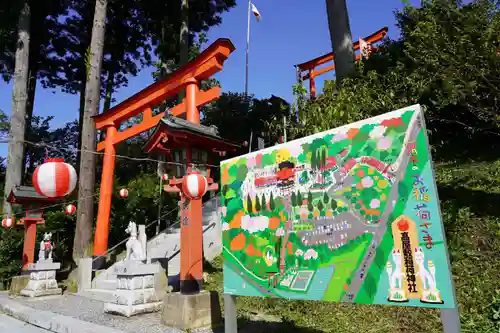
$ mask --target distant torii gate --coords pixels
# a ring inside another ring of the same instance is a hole
[[[331,52],[325,55],[324,55],[303,63],[295,65],[297,72],[297,79],[300,83],[301,81],[309,79],[309,93],[311,98],[315,98],[316,96],[315,78],[325,73],[335,69],[335,63],[329,66],[327,66],[316,71],[317,67],[327,63],[334,60],[334,52]],[[387,33],[389,28],[385,27],[362,39],[370,44],[375,43],[383,39]],[[353,47],[355,51],[360,49],[359,41],[353,42]],[[360,60],[361,56],[359,53],[356,57],[356,61]]]
[[[101,178],[100,193],[96,229],[94,239],[93,256],[102,256],[106,254],[108,246],[109,222],[113,184],[115,161],[115,145],[157,126],[158,122],[164,117],[163,112],[153,117],[152,111],[153,107],[163,102],[166,98],[174,96],[185,89],[186,95],[181,104],[177,105],[168,111],[173,115],[178,117],[186,113],[186,120],[199,123],[199,115],[198,108],[203,106],[218,98],[221,92],[219,87],[213,88],[206,91],[200,91],[199,86],[200,81],[208,79],[216,73],[222,70],[224,62],[235,48],[229,39],[218,39],[205,50],[195,59],[182,67],[167,78],[152,84],[126,100],[107,111],[94,117],[96,129],[106,131],[105,140],[97,144],[97,151],[104,150],[103,169]],[[142,122],[119,132],[121,123],[142,113]]]

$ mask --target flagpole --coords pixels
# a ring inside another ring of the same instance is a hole
[[[249,78],[249,50],[250,34],[251,12],[251,0],[248,0],[247,26],[246,50],[245,73],[245,97],[247,105],[248,110],[246,111],[250,111],[250,103],[248,98]],[[251,129],[249,145],[249,153],[251,152],[252,148],[253,130]]]
[[[250,33],[251,13],[251,0],[248,0],[248,4],[247,23],[247,28],[246,49],[246,59],[245,86],[245,96],[248,97],[248,86],[249,66],[249,51]]]

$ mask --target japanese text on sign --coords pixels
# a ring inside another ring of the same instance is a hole
[[[416,216],[418,216],[422,222],[420,225],[422,234],[424,235],[423,238],[425,245],[427,249],[431,249],[434,245],[432,241],[432,237],[430,233],[429,229],[432,224],[431,222],[426,222],[431,220],[431,215],[430,210],[427,209],[430,201],[430,197],[428,193],[428,188],[425,186],[424,179],[421,175],[414,175],[413,190],[413,195],[417,203],[414,208],[416,211]]]

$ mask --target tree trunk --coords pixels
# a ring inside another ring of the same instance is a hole
[[[83,129],[82,131],[84,115],[85,101],[85,86],[86,81],[82,81],[80,89],[79,111],[79,118],[78,122],[79,126],[79,131],[78,146],[76,160],[76,169],[78,175],[79,173],[80,164],[81,156],[82,143],[82,139]]]
[[[180,44],[179,52],[180,50],[179,57],[179,65],[182,66],[189,62],[189,9],[188,0],[181,0],[181,22],[179,40]],[[178,96],[178,102],[181,103],[185,95],[185,91],[181,91]]]
[[[112,97],[114,82],[114,76],[115,74],[113,70],[108,71],[108,76],[106,84],[106,93],[103,108],[103,113],[108,111],[110,108]]]
[[[10,215],[12,214],[11,206],[6,200],[13,186],[21,185],[23,167],[24,143],[26,119],[27,93],[29,66],[30,21],[30,7],[29,2],[25,1],[19,17],[17,46],[16,50],[13,95],[13,102],[9,137],[8,156],[6,174],[4,193],[4,204],[3,213]]]
[[[100,79],[103,55],[107,5],[107,0],[97,0],[96,3],[92,31],[90,65],[89,73],[87,79],[85,93],[85,104],[83,118],[81,145],[83,151],[80,157],[80,168],[78,199],[79,204],[74,243],[73,256],[76,263],[79,258],[89,255],[90,246],[93,227],[94,203],[95,179],[96,155],[88,151],[95,151],[96,145],[96,133],[94,121],[92,117],[98,113],[100,98]]]
[[[327,14],[332,47],[335,56],[334,60],[336,68],[335,69],[337,82],[341,82],[343,78],[344,78],[354,71],[354,66],[355,56],[347,9],[346,0],[326,0]]]
[[[37,66],[38,56],[34,52],[38,52],[38,48],[30,47],[29,75],[28,76],[27,98],[25,122],[25,137],[28,138],[30,137],[31,128],[31,124],[33,115],[34,104],[36,89],[38,64]],[[31,152],[33,147],[29,146],[25,146],[23,154],[23,173],[22,178],[24,183],[29,181],[30,168],[27,167],[27,156],[29,155],[30,164],[33,164],[33,155]],[[32,46],[34,42],[32,39],[30,42],[30,46]]]

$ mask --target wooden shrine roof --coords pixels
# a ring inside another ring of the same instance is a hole
[[[33,202],[38,201],[54,201],[53,199],[43,196],[37,193],[34,187],[21,185],[13,187],[7,199],[8,203],[23,203],[31,201]]]
[[[200,143],[200,146],[204,146],[207,150],[211,148],[230,150],[234,150],[242,146],[239,144],[220,137],[217,127],[213,126],[207,126],[199,124],[195,124],[187,120],[177,117],[175,117],[170,114],[166,114],[161,120],[147,142],[144,146],[144,149],[148,152],[152,151],[160,142],[160,138],[170,137],[180,133],[189,135],[190,141],[195,141]],[[166,143],[167,147],[170,143]]]

